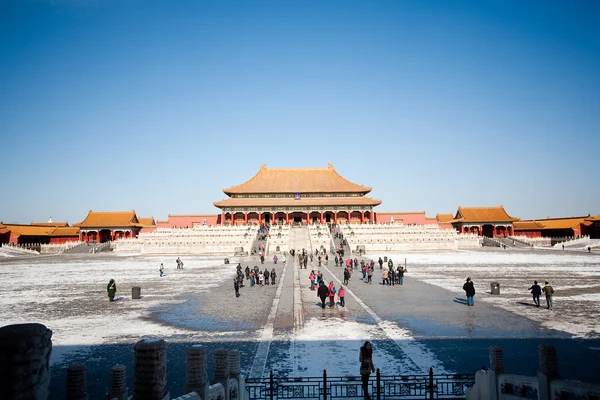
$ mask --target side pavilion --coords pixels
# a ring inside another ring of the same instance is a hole
[[[134,210],[123,212],[93,212],[91,209],[85,219],[81,222],[74,225],[80,229],[80,241],[100,243],[123,238],[135,238],[144,225],[139,220]]]
[[[313,223],[375,223],[374,207],[382,202],[365,196],[372,188],[348,181],[336,172],[331,162],[327,168],[303,169],[268,169],[264,163],[255,175],[247,181],[239,185],[222,190],[229,198],[212,204],[222,210],[221,225],[292,223],[308,224]]]
[[[519,221],[519,218],[515,218],[508,215],[503,206],[495,207],[463,207],[459,206],[454,218],[451,222],[452,226],[460,233],[474,233],[480,236],[495,237],[507,237],[514,234],[513,222]]]

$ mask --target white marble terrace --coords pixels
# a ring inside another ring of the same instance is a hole
[[[187,254],[210,255],[230,255],[239,252],[240,248],[245,252],[249,253],[259,227],[253,224],[248,226],[197,226],[193,228],[161,228],[149,233],[140,233],[137,239],[120,239],[114,243],[114,252],[148,254]]]
[[[461,249],[477,248],[481,246],[481,238],[475,234],[459,234],[453,229],[440,229],[438,225],[412,225],[390,224],[378,224],[374,225],[367,224],[363,225],[342,225],[341,230],[352,251],[355,252],[359,246],[364,246],[365,252],[383,252],[440,251],[455,251]]]

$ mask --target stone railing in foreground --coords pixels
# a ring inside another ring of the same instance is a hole
[[[148,233],[141,233],[138,238],[130,239],[119,239],[113,246],[115,252],[128,252],[144,254],[186,254],[209,255],[231,255],[241,248],[243,252],[249,252],[258,228],[252,227],[227,227],[209,228],[203,227],[190,229],[161,229]]]
[[[527,245],[531,246],[532,245],[539,247],[551,247],[552,242],[552,238],[540,237],[532,238],[522,235],[518,235],[516,236],[509,236],[508,239]]]
[[[556,350],[552,345],[542,344],[538,348],[539,371],[537,376],[531,376],[515,375],[506,373],[504,363],[504,353],[502,348],[498,346],[489,347],[490,368],[478,371],[475,376],[475,384],[467,393],[467,400],[503,400],[526,399],[548,400],[563,399],[594,399],[600,397],[600,384],[594,384],[575,381],[560,380],[559,365]]]
[[[60,243],[40,244],[40,254],[59,254],[65,251],[81,245],[85,244],[85,242],[79,241],[68,241],[70,242]]]

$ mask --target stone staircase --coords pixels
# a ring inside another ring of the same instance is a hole
[[[293,249],[297,251],[304,249],[310,254],[313,250],[312,249],[308,227],[304,226],[295,226],[290,229],[289,249]]]

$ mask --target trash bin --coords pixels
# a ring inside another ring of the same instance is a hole
[[[132,287],[132,299],[140,299],[141,297],[141,287]]]
[[[388,262],[388,257],[386,256],[384,256],[384,262],[388,263],[386,262]]]
[[[227,258],[224,259],[224,264],[229,264],[229,259]]]
[[[500,295],[500,284],[497,282],[493,282],[490,284],[491,290],[491,294],[494,295]]]

